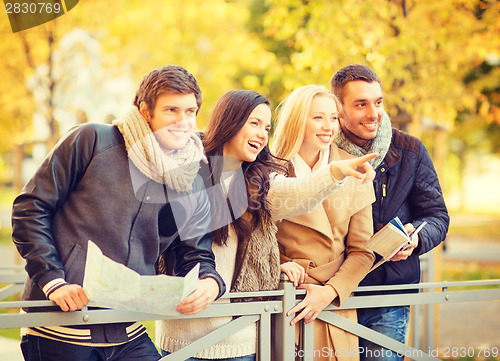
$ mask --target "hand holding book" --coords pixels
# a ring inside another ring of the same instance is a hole
[[[412,225],[413,230],[409,232],[407,230],[407,234],[408,234],[410,238],[410,242],[405,246],[403,246],[402,250],[404,250],[410,247],[411,246],[415,247],[418,245],[418,241],[419,241],[418,235],[421,230],[427,223],[428,222],[424,221],[416,228],[418,229],[414,229]],[[405,229],[406,231],[406,226],[408,225],[405,225]],[[411,225],[411,223],[407,224],[410,225]]]
[[[372,268],[372,270],[384,262],[389,260],[396,261],[403,260],[407,258],[418,244],[418,234],[423,227],[428,223],[425,221],[409,235],[399,218],[395,217],[385,226],[378,232],[372,236],[368,242],[367,247],[382,257]]]
[[[398,261],[405,260],[413,253],[413,249],[417,247],[419,240],[418,234],[420,231],[427,223],[425,220],[416,230],[411,223],[406,224],[404,227],[406,231],[410,238],[410,240],[407,244],[402,246],[389,260],[395,262]]]

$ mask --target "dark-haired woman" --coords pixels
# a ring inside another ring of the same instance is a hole
[[[268,100],[256,92],[244,90],[235,90],[227,93],[220,98],[214,109],[203,137],[203,141],[209,165],[205,178],[209,180],[213,223],[213,250],[215,254],[217,269],[232,292],[271,290],[278,288],[280,270],[286,273],[295,284],[304,282],[306,276],[302,267],[292,261],[281,265],[274,221],[306,212],[313,208],[340,186],[346,176],[354,176],[365,181],[373,179],[374,173],[367,161],[374,156],[369,155],[351,160],[336,162],[310,176],[301,178],[287,178],[277,173],[286,170],[276,158],[272,156],[268,147],[268,135],[271,125],[271,109]],[[165,320],[156,322],[156,341],[164,355],[178,350],[230,321],[233,317],[221,317],[186,320]],[[255,360],[257,337],[256,324],[252,324],[195,355],[199,359]],[[230,302],[225,298],[218,302]]]

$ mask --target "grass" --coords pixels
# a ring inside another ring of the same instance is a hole
[[[494,214],[464,213],[452,213],[450,216],[451,221],[448,233],[448,238],[454,238],[467,239],[467,241],[472,242],[478,241],[481,242],[500,242],[500,215]]]
[[[12,231],[10,227],[9,228],[5,227],[0,227],[0,245],[8,245],[12,244],[12,240],[11,235],[12,237]]]
[[[19,192],[15,191],[12,187],[0,187],[0,206],[6,206],[10,207],[18,193]]]
[[[19,193],[11,187],[0,187],[0,209],[2,213],[2,217],[7,214],[10,215],[12,207],[13,202],[15,198]],[[0,244],[11,243],[11,231],[10,227],[0,227]]]
[[[144,321],[142,322],[145,327],[146,327],[148,335],[149,335],[153,342],[155,342],[155,321],[153,320],[151,321]]]
[[[18,193],[12,188],[6,187],[0,187],[0,207],[2,212],[6,212],[10,214],[11,207],[14,200]],[[7,244],[12,244],[11,235],[11,227],[0,227],[0,245]]]
[[[454,261],[445,261],[443,264],[442,280],[445,280],[449,282],[460,281],[479,280],[500,279],[500,263],[482,262]],[[454,291],[459,290],[470,290],[477,289],[498,288],[498,286],[478,286],[476,287],[454,287],[449,289]]]
[[[1,329],[0,332],[0,336],[3,337],[11,339],[19,340],[19,342],[21,338],[20,333],[20,329],[16,328],[18,329]]]
[[[450,225],[448,237],[458,237],[467,239],[472,241],[491,242],[498,242],[500,239],[500,219],[489,221],[487,225],[482,224],[462,225]]]
[[[21,339],[20,334],[20,330],[19,328],[9,329],[4,329],[0,328],[0,336],[3,337],[20,340]],[[4,314],[7,313],[17,313],[20,311],[17,309],[8,309],[0,308],[0,313]],[[12,301],[19,300],[19,295],[15,295],[7,298],[1,301]],[[0,289],[5,286],[7,285],[4,284],[0,284]]]
[[[446,261],[443,265],[443,272],[442,279],[449,281],[478,280],[487,279],[500,279],[500,263],[474,262]]]

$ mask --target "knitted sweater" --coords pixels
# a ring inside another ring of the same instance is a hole
[[[279,282],[279,252],[276,237],[276,226],[272,223],[268,225],[262,225],[249,238],[246,251],[243,255],[242,267],[238,275],[234,277],[236,259],[238,250],[237,238],[234,230],[230,227],[226,246],[211,245],[215,256],[217,270],[228,286],[234,278],[236,283],[227,289],[242,291],[256,291],[264,289],[276,289]],[[268,199],[271,206],[274,221],[308,212],[319,204],[343,183],[337,181],[331,176],[330,167],[326,167],[307,177],[295,178],[287,178],[282,175],[273,174]],[[168,320],[156,321],[156,344],[162,349],[170,352],[174,352],[202,337],[232,320],[232,317]],[[222,341],[207,348],[193,357],[199,358],[212,359],[238,357],[256,353],[257,337],[256,323],[238,331]],[[267,246],[270,262],[266,264],[258,261],[262,256],[254,254],[260,246],[255,246],[264,239],[271,240]],[[216,303],[230,303],[229,299],[219,299]]]

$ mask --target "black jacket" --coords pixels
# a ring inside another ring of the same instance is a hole
[[[393,128],[391,145],[385,158],[376,170],[376,177],[373,183],[376,196],[376,202],[372,204],[374,232],[378,231],[393,218],[398,216],[403,224],[410,223],[416,228],[425,220],[428,224],[419,232],[419,245],[407,260],[394,262],[390,261],[386,262],[367,275],[360,285],[364,286],[375,285],[389,285],[411,283],[418,283],[420,279],[420,264],[418,256],[431,250],[445,239],[449,224],[449,217],[437,175],[427,150],[424,145],[419,139]]]
[[[23,300],[46,300],[42,287],[55,278],[64,278],[66,282],[82,285],[86,258],[87,241],[91,240],[99,246],[103,254],[143,275],[155,275],[155,262],[161,253],[170,252],[176,260],[174,274],[183,276],[200,261],[200,278],[211,276],[219,282],[220,296],[226,291],[224,283],[216,271],[211,245],[209,203],[200,176],[194,181],[193,192],[178,193],[147,178],[138,171],[128,159],[122,135],[115,126],[98,124],[86,124],[74,128],[58,143],[14,202],[12,215],[13,239],[19,252],[26,260],[26,267],[29,277],[23,293]],[[185,207],[179,207],[179,199]]]

